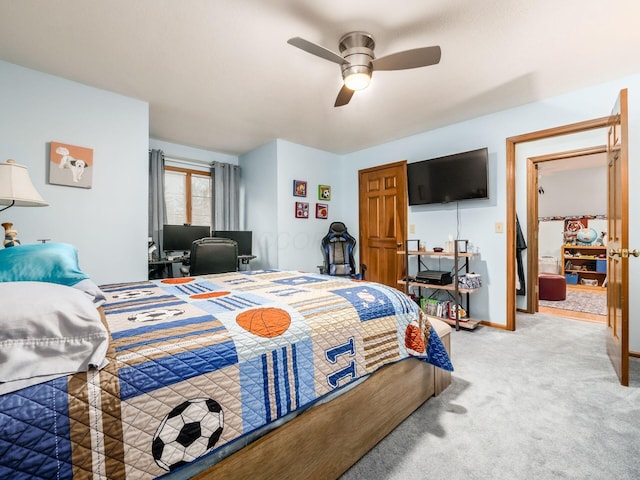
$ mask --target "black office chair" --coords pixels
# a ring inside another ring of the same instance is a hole
[[[354,256],[356,242],[355,238],[348,233],[347,228],[343,222],[333,222],[330,226],[327,235],[323,238],[321,243],[324,260],[324,265],[319,266],[320,274],[325,274],[339,276],[346,276],[363,280],[366,269],[366,265],[361,265],[361,272],[357,273]]]
[[[238,270],[238,251],[237,242],[231,239],[214,237],[207,237],[192,242],[189,263],[190,264],[181,266],[181,272],[185,275],[200,275],[218,273],[234,272]]]

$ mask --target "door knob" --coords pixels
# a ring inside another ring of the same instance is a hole
[[[613,257],[617,255],[623,258],[628,258],[630,254],[631,255],[635,257],[636,257],[640,256],[640,250],[636,249],[632,250],[624,249],[611,249],[608,253],[609,257]]]

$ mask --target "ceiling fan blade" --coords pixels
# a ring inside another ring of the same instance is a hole
[[[343,85],[339,92],[335,102],[334,107],[339,107],[348,104],[354,93],[354,90],[352,90]]]
[[[319,57],[339,64],[350,63],[339,55],[323,47],[299,37],[295,37],[288,40],[287,43]]]
[[[399,70],[417,68],[436,64],[440,62],[441,56],[441,48],[438,46],[431,46],[407,50],[384,56],[373,60],[373,66],[374,70]]]

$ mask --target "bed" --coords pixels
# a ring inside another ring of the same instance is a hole
[[[447,387],[452,368],[447,352],[449,326],[422,316],[415,303],[399,291],[377,284],[302,272],[267,270],[97,286],[76,265],[77,253],[67,244],[33,248],[38,256],[64,250],[65,265],[50,279],[51,264],[28,273],[0,272],[0,293],[5,311],[23,310],[11,325],[35,324],[41,329],[74,312],[71,325],[45,334],[69,337],[69,329],[77,335],[64,347],[74,353],[68,362],[48,361],[62,356],[48,342],[45,360],[35,361],[31,336],[26,343],[3,337],[0,350],[8,361],[19,355],[30,360],[0,368],[0,388],[12,389],[0,396],[0,478],[336,478],[429,397]],[[26,311],[54,304],[55,321],[43,326]]]

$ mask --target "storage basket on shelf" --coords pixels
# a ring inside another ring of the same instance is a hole
[[[577,285],[578,281],[578,274],[574,273],[565,273],[566,283],[569,284],[573,285]]]
[[[459,282],[458,284],[459,288],[468,289],[476,289],[481,287],[481,278],[480,274],[470,273],[459,276]]]
[[[556,257],[548,256],[540,256],[539,259],[539,265],[538,269],[539,273],[548,273],[559,274],[559,262]]]

